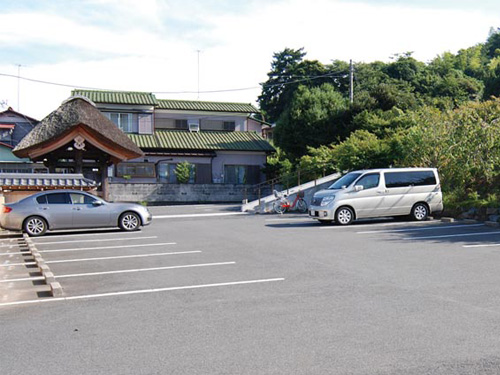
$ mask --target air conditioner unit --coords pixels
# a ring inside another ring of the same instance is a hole
[[[188,128],[190,132],[198,132],[200,131],[200,127],[199,123],[200,122],[190,121],[188,123]]]

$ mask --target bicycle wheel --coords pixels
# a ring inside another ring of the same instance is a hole
[[[308,206],[307,208],[307,204],[304,199],[299,199],[297,202],[297,210],[302,213],[303,213],[307,212]]]
[[[286,209],[281,202],[278,201],[273,203],[273,208],[274,212],[278,213],[279,214],[283,214],[286,210]]]

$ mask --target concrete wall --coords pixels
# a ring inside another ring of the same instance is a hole
[[[250,187],[246,185],[216,184],[172,184],[150,183],[115,183],[113,182],[109,184],[109,200],[114,201],[164,203],[170,203],[225,202],[236,202],[240,203],[245,199],[251,200],[259,198],[254,194],[248,197],[245,188]]]

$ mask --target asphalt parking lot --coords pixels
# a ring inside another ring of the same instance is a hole
[[[0,371],[6,374],[52,374],[83,373],[136,374],[221,374],[500,374],[500,275],[498,268],[500,257],[500,230],[477,223],[409,222],[402,220],[376,220],[360,222],[348,227],[321,225],[302,215],[243,215],[233,206],[194,206],[152,207],[154,223],[138,232],[126,233],[115,230],[60,232],[33,239],[35,245],[63,289],[63,297],[51,297],[35,272],[24,264],[30,261],[22,254],[16,254],[16,239],[0,239],[0,319],[3,323],[0,347]],[[26,353],[25,348],[30,348],[29,365],[20,360]]]

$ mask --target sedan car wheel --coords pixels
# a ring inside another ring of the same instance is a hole
[[[133,231],[139,229],[139,227],[141,223],[139,216],[135,213],[131,212],[127,212],[127,213],[122,214],[119,220],[119,225],[122,230],[129,231]]]
[[[37,216],[32,216],[25,220],[24,225],[24,231],[30,236],[40,236],[44,234],[47,230],[47,225],[46,221],[42,218]]]

